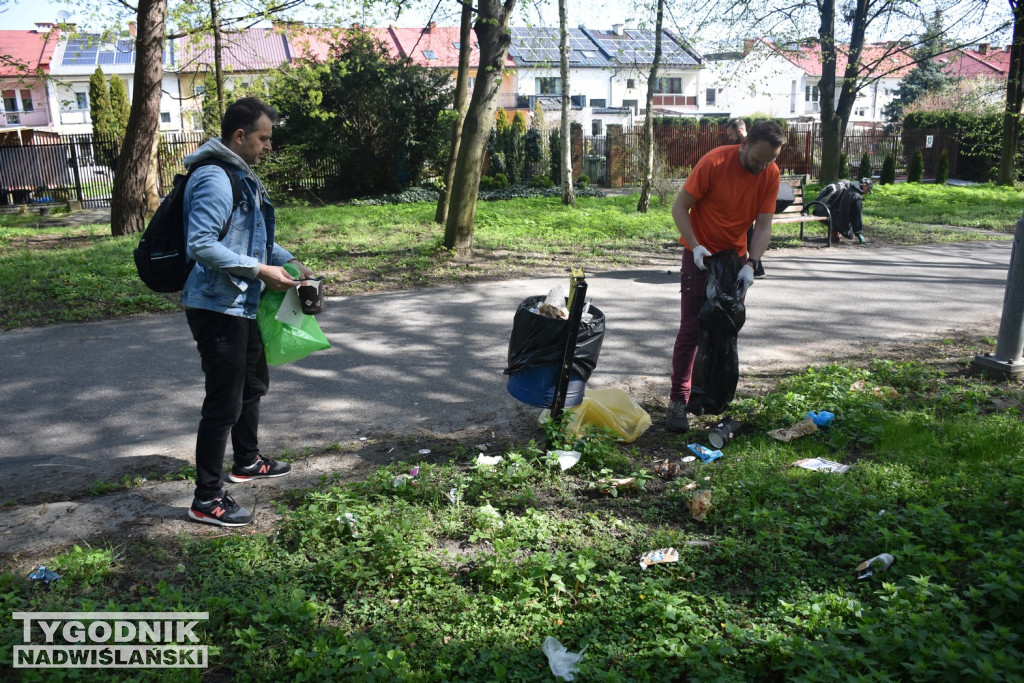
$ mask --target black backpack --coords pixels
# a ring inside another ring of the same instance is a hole
[[[192,167],[187,174],[178,174],[174,177],[172,190],[163,200],[147,226],[134,253],[134,259],[140,279],[153,291],[165,293],[181,291],[194,265],[194,261],[189,260],[186,254],[184,220],[184,197],[186,185],[192,174],[201,166],[216,165],[225,170],[230,181],[232,192],[232,214],[242,201],[241,183],[233,171],[234,166],[215,160],[206,160]],[[223,239],[231,225],[230,215],[217,239]]]

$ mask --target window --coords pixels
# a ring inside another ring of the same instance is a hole
[[[206,91],[205,84],[193,84],[193,90],[194,96],[199,97],[203,96]]]
[[[75,102],[77,110],[88,110],[88,97],[87,93],[83,92],[75,92]]]
[[[805,102],[809,105],[808,109],[812,112],[819,112],[819,92],[817,86],[808,86],[805,87]]]
[[[561,79],[556,77],[538,77],[536,80],[537,95],[561,95]]]
[[[598,119],[594,119],[592,122],[592,136],[599,136],[603,134],[603,124],[602,120]]]
[[[598,59],[598,54],[594,51],[587,50],[583,50],[581,53],[582,57],[586,59]]]
[[[422,53],[424,57],[428,60],[434,60],[438,59],[436,52],[432,50],[424,50]]]
[[[471,93],[475,87],[476,77],[467,77],[467,91]]]
[[[796,80],[792,80],[791,83],[790,106],[790,113],[796,113],[796,101],[798,89],[798,85]]]
[[[655,93],[664,94],[664,93],[673,94],[681,94],[682,90],[681,83],[681,78],[658,78],[655,84]]]
[[[591,99],[590,104],[592,108],[605,108],[607,105],[605,99]]]
[[[638,108],[638,100],[628,100],[624,99],[621,106],[631,108],[636,115]]]
[[[21,90],[20,92],[22,104],[22,111],[27,112],[34,112],[34,106],[30,90]]]
[[[575,95],[570,97],[570,103],[571,107],[576,108],[582,108],[586,106],[586,95]]]
[[[626,84],[627,89],[631,89],[635,88],[635,79],[627,79],[627,86]]]
[[[456,51],[460,51],[461,49],[461,41],[453,41],[452,44],[453,46]]]
[[[707,106],[716,106],[717,93],[717,89],[713,88],[707,88],[706,91],[706,95],[705,100]]]
[[[3,104],[5,112],[14,112],[18,111],[18,103],[15,91],[11,90],[3,91]]]
[[[160,119],[161,123],[167,124],[171,123],[171,116],[170,112],[160,112]]]
[[[855,110],[854,113],[856,116],[862,117],[866,117],[867,113],[867,109],[866,107],[862,107]]]

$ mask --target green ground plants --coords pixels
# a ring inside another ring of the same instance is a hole
[[[443,462],[405,462],[379,468],[364,480],[344,485],[328,481],[279,505],[281,519],[267,535],[243,533],[178,540],[174,549],[76,549],[51,561],[65,576],[48,589],[13,574],[0,575],[0,602],[4,609],[195,609],[212,614],[202,638],[211,646],[211,671],[222,677],[267,680],[552,680],[540,644],[550,634],[574,652],[588,647],[580,666],[583,680],[1019,680],[1024,674],[1024,504],[1022,392],[1017,384],[994,384],[966,374],[950,375],[921,362],[876,361],[864,366],[832,364],[787,377],[772,392],[739,400],[731,414],[747,426],[717,462],[688,464],[680,478],[622,490],[615,499],[592,484],[596,476],[625,476],[650,465],[635,448],[615,444],[598,432],[574,438],[552,425],[545,437],[583,450],[582,462],[563,474],[534,442],[514,448],[498,466],[476,465],[473,450]],[[832,426],[788,443],[773,440],[765,430],[791,425],[810,410],[830,410],[837,416]],[[810,472],[790,465],[804,457],[824,457],[851,465],[845,474]],[[890,570],[858,581],[855,565],[884,551],[897,558]],[[703,522],[694,521],[686,506],[695,486],[711,491],[714,508]],[[639,569],[639,554],[666,545],[679,549],[680,562]],[[704,435],[692,432],[675,440],[675,460]],[[133,573],[141,552],[147,557],[148,580]],[[0,658],[21,630],[6,628]],[[121,589],[142,584],[134,595]]]

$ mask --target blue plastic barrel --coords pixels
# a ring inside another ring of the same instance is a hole
[[[560,369],[560,364],[541,366],[529,367],[510,375],[507,381],[507,389],[512,396],[519,401],[528,405],[543,408],[551,408],[553,403]],[[583,400],[586,383],[576,371],[571,372],[565,404],[565,408],[578,406]]]

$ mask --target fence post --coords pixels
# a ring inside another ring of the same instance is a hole
[[[619,124],[609,124],[606,130],[607,154],[608,160],[607,164],[608,182],[609,187],[623,187],[623,179],[624,145],[623,125]]]
[[[73,140],[70,144],[72,169],[75,186],[76,196],[79,203],[83,204],[84,200],[83,191],[80,174],[77,150],[77,145]]]

